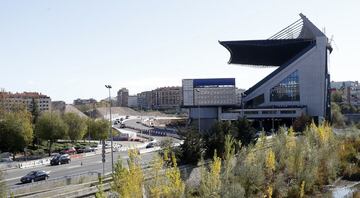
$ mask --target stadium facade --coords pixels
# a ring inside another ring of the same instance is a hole
[[[260,125],[269,121],[274,129],[274,120],[279,124],[284,121],[291,122],[302,113],[313,117],[315,121],[321,121],[325,119],[330,119],[330,77],[328,69],[328,57],[332,50],[331,46],[325,34],[321,31],[307,18],[302,14],[300,14],[300,19],[291,24],[268,39],[262,40],[218,41],[230,52],[230,56],[229,64],[238,64],[260,68],[267,67],[277,67],[274,71],[250,88],[244,92],[242,99],[242,106],[238,106],[229,104],[219,104],[219,102],[212,104],[207,104],[208,106],[217,107],[217,120],[233,120],[238,119],[244,116],[248,118],[260,121]],[[195,111],[196,99],[193,104],[186,105],[184,97],[184,105]],[[190,92],[186,93],[186,81],[183,81],[183,94],[190,94]],[[190,118],[196,119],[196,114],[190,114]],[[192,94],[200,94],[194,88]],[[204,102],[196,102],[203,104]]]

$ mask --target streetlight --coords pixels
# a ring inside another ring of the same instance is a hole
[[[109,131],[111,140],[111,154],[112,170],[112,174],[114,171],[114,167],[113,152],[113,142],[112,127],[112,121],[111,106],[111,93],[110,91],[112,87],[111,85],[105,85],[106,89],[107,87],[109,91],[109,104],[110,120],[110,127]]]
[[[200,111],[200,106],[199,97],[197,97],[198,111],[198,133],[200,134],[201,129],[201,125],[200,120],[201,122]],[[200,93],[200,90],[199,89],[195,89],[196,92]]]
[[[244,99],[246,95],[245,93],[241,93],[241,99],[242,113],[242,119],[243,119],[245,115],[244,110],[244,103],[245,105]]]

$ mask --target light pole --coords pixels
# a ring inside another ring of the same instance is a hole
[[[245,115],[244,110],[244,99],[246,95],[244,94],[246,93],[241,93],[241,98],[242,112],[242,119],[243,119]]]
[[[111,107],[111,91],[110,91],[112,87],[111,85],[105,85],[106,89],[107,87],[109,91],[109,105],[110,121],[110,127],[109,131],[111,140],[111,157],[112,169],[112,173],[114,172],[114,168],[113,153],[113,142],[112,127],[112,122]]]
[[[198,132],[200,135],[201,127],[201,123],[200,110],[200,106],[199,97],[197,97],[197,101],[196,99],[198,106]],[[194,90],[199,93],[200,93],[200,90],[196,89]]]

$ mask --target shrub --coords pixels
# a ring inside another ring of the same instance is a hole
[[[292,124],[293,129],[297,132],[303,132],[306,128],[307,126],[311,124],[312,120],[311,117],[304,114],[303,114],[299,117],[297,117],[294,121],[293,126]]]

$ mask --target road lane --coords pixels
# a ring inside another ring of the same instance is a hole
[[[16,169],[5,171],[5,180],[8,187],[12,187],[20,185],[20,178],[25,175],[29,172],[33,170],[39,170],[50,171],[50,179],[78,174],[89,172],[96,172],[103,173],[103,167],[101,159],[101,155],[96,155],[81,159],[75,159],[70,162],[70,164],[67,164],[55,166],[47,166],[37,167],[25,169]],[[114,160],[115,164],[118,159],[121,159],[125,166],[126,164],[126,160],[128,156],[127,152],[115,152],[114,155],[115,159]],[[146,153],[141,155],[142,163],[145,164],[149,163],[152,159],[156,152],[151,153]],[[105,173],[111,173],[111,157],[108,153],[106,156],[105,169]]]

